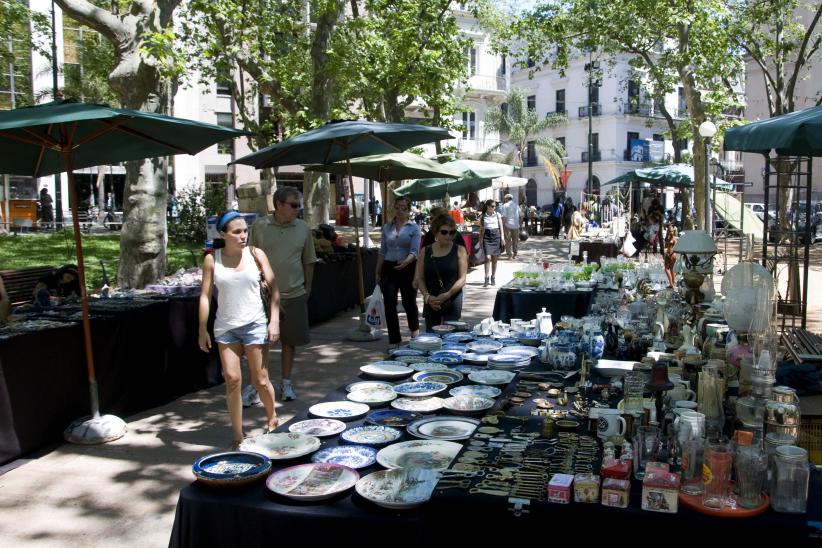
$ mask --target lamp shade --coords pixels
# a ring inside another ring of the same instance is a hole
[[[713,255],[717,254],[717,249],[711,236],[704,231],[700,230],[692,230],[688,231],[684,231],[677,241],[674,247],[674,252],[679,254]]]
[[[725,318],[729,326],[737,332],[759,332],[766,331],[770,325],[773,313],[773,303],[775,292],[773,276],[767,269],[756,263],[750,262],[742,262],[729,269],[723,278],[722,285],[722,291],[726,298],[724,310]]]
[[[709,139],[714,137],[717,133],[717,129],[716,125],[712,122],[708,120],[700,124],[698,131],[701,136]]]
[[[668,376],[668,367],[667,363],[660,362],[656,362],[652,367],[651,377],[645,386],[645,389],[650,392],[660,392],[670,390],[674,388],[674,384],[670,380]]]

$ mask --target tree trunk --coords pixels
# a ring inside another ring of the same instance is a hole
[[[102,166],[98,166],[97,185],[97,197],[98,217],[97,221],[101,222],[105,216],[106,197],[105,192],[105,172],[106,166],[100,165]]]
[[[692,196],[696,210],[696,219],[701,229],[705,229],[705,194],[707,187],[705,176],[705,168],[707,159],[703,138],[699,135],[698,128],[701,123],[707,119],[700,92],[698,88],[691,68],[687,66],[681,66],[678,70],[685,92],[685,98],[690,118],[693,122],[692,127],[693,145],[694,188]]]

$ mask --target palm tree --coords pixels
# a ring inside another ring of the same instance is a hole
[[[485,132],[498,132],[501,138],[501,142],[484,153],[481,159],[486,159],[506,143],[513,146],[513,150],[507,154],[504,163],[512,164],[516,161],[521,171],[524,166],[523,152],[527,150],[528,142],[534,141],[537,155],[551,175],[555,189],[561,189],[559,173],[563,165],[563,159],[566,154],[564,146],[556,139],[539,135],[545,131],[567,121],[565,115],[549,114],[541,118],[534,109],[527,108],[526,92],[519,88],[511,88],[503,105],[491,109],[486,113]],[[519,156],[518,160],[514,157]]]

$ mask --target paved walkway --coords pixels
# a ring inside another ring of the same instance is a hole
[[[35,459],[18,462],[0,477],[0,545],[20,547],[97,547],[120,546],[156,548],[167,545],[173,521],[178,491],[192,480],[191,465],[199,456],[228,447],[230,431],[222,385],[188,395],[161,407],[127,418],[128,432],[124,438],[110,444],[88,447],[64,444]],[[297,401],[278,404],[278,413],[284,422],[357,374],[360,365],[382,358],[388,339],[367,343],[357,343],[346,340],[346,334],[357,325],[355,311],[349,311],[312,329],[312,343],[298,355],[294,378],[299,397]],[[463,315],[467,321],[476,322],[492,313],[495,288],[482,288],[484,274],[481,268],[469,273]],[[543,238],[532,238],[521,245],[520,259],[528,259],[535,250],[553,261],[566,259],[567,243]],[[261,434],[265,414],[260,406],[245,410],[246,434]],[[522,266],[523,261],[500,260],[496,279],[501,284],[511,279],[513,271]],[[279,381],[279,357],[276,353],[271,356],[272,378]],[[822,303],[816,301],[813,312],[814,318],[822,316]],[[822,283],[822,267],[817,267],[812,275]]]

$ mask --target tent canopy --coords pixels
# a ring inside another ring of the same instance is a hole
[[[789,113],[765,120],[729,129],[725,133],[724,146],[726,150],[767,153],[771,150],[775,150],[777,154],[795,156],[822,156],[822,105],[807,109]]]
[[[690,188],[694,186],[694,170],[693,166],[685,164],[672,164],[635,170],[622,175],[606,182],[602,186],[632,182],[646,182],[663,186],[669,186],[681,188]],[[718,178],[714,179],[712,176],[711,181],[711,185],[718,189],[732,189],[733,185],[726,181]]]
[[[474,160],[456,160],[443,165],[462,174],[458,180],[451,180],[439,178],[435,179],[418,179],[399,188],[394,191],[397,196],[404,196],[414,200],[439,199],[446,195],[453,196],[463,195],[490,187],[497,177],[512,176],[514,169],[513,165]]]
[[[354,176],[383,182],[407,179],[416,179],[426,177],[441,177],[455,179],[461,177],[461,173],[446,165],[422,157],[411,153],[401,152],[358,157],[350,159],[350,173]],[[305,170],[346,175],[349,171],[345,161],[322,165],[314,165],[306,167]]]

